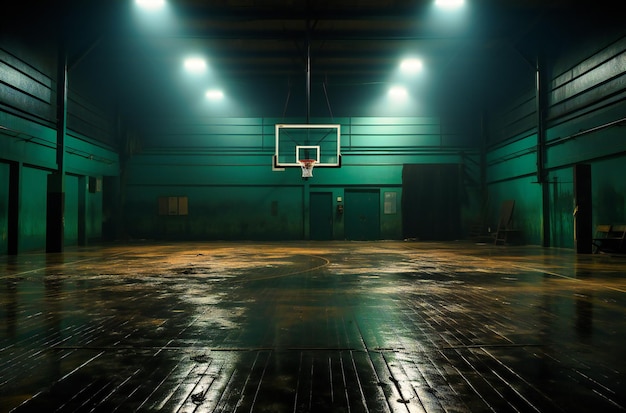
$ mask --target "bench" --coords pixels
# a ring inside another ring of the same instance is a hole
[[[594,252],[608,252],[612,253],[625,252],[626,224],[601,224],[596,226],[596,231],[592,243],[594,247]]]

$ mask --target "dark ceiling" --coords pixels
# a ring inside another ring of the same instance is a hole
[[[206,112],[234,116],[322,116],[369,115],[365,103],[376,99],[394,82],[401,56],[412,55],[423,59],[424,70],[410,86],[410,93],[419,96],[420,108],[403,108],[417,115],[438,113],[444,108],[460,111],[496,104],[503,98],[532,87],[534,80],[533,65],[538,54],[550,56],[619,25],[617,14],[564,0],[467,0],[463,10],[452,12],[437,11],[430,0],[170,0],[163,20],[137,12],[132,1],[99,0],[85,1],[62,1],[47,13],[39,13],[46,21],[37,23],[38,36],[49,37],[61,21],[66,34],[70,67],[70,85],[85,95],[95,96],[101,105],[113,105],[128,116],[147,117]],[[201,54],[209,61],[209,73],[200,79],[186,78],[182,70],[182,59],[189,54]],[[221,112],[202,103],[204,89],[220,86],[231,105]],[[22,20],[13,20],[14,24],[32,23],[32,10],[26,0]],[[400,107],[398,115],[406,115]]]

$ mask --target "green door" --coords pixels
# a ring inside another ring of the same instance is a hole
[[[347,240],[375,240],[380,239],[380,192],[377,188],[376,190],[345,190],[345,208],[344,212],[345,232]]]
[[[333,240],[333,216],[332,193],[328,192],[310,192],[310,240]]]

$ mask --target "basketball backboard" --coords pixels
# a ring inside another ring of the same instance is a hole
[[[302,160],[310,159],[315,160],[315,168],[322,167],[341,167],[340,140],[340,125],[336,124],[275,124],[276,138],[274,160],[274,168],[296,167],[300,168]]]

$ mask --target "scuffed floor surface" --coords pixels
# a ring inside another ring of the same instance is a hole
[[[395,412],[616,412],[626,410],[626,258],[600,255],[577,255],[570,251],[522,247],[498,247],[468,243],[352,242],[234,243],[133,244],[70,249],[60,254],[22,254],[16,257],[0,256],[0,411],[5,412]]]

